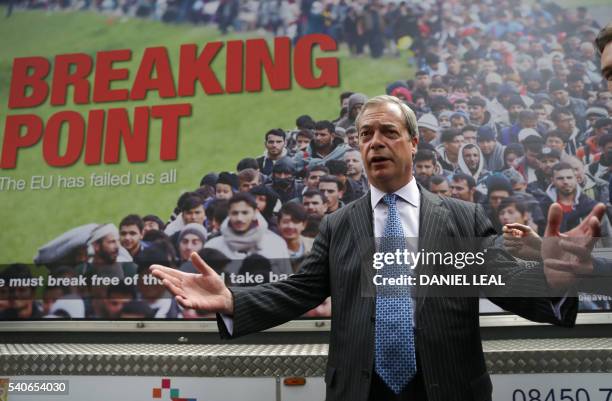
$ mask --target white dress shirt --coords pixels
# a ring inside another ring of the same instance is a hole
[[[412,177],[409,183],[395,192],[398,197],[396,204],[399,215],[402,223],[403,232],[405,238],[419,238],[420,195],[421,196],[414,177]],[[382,199],[386,193],[371,185],[370,186],[371,191],[370,196],[373,211],[374,233],[375,238],[382,238],[388,213],[388,207]]]

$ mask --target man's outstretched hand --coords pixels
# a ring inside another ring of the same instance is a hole
[[[173,294],[180,305],[187,308],[223,313],[227,315],[233,315],[233,298],[231,293],[225,284],[222,278],[194,252],[191,256],[191,261],[194,266],[200,273],[187,273],[171,268],[159,265],[152,265],[150,268],[152,274],[163,282],[164,286]]]
[[[542,246],[542,258],[544,262],[544,272],[549,286],[553,288],[566,288],[574,284],[581,275],[590,275],[593,271],[591,253],[594,245],[601,233],[601,221],[606,211],[605,205],[601,203],[596,205],[588,216],[576,227],[565,233],[560,233],[560,228],[563,218],[563,212],[560,204],[554,203],[549,209],[547,225]]]

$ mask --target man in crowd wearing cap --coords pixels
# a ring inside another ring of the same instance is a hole
[[[342,199],[344,192],[344,188],[342,184],[338,178],[332,175],[322,176],[319,183],[319,191],[325,196],[326,200],[326,214],[332,213],[345,205]]]
[[[359,151],[354,149],[349,149],[345,154],[344,160],[347,166],[347,176],[351,179],[359,184],[361,189],[361,193],[366,193],[369,187],[366,174],[365,174],[363,166],[363,162]]]
[[[593,125],[597,120],[607,118],[610,116],[606,108],[601,104],[597,104],[596,106],[592,106],[587,109],[586,114],[586,124],[588,129],[586,135],[590,136],[590,130],[592,129]]]
[[[537,180],[536,171],[541,168],[539,158],[544,142],[540,135],[534,129],[523,129],[519,134],[519,141],[525,150],[522,160],[518,163],[517,170],[524,176],[526,181],[528,184]]]
[[[275,191],[282,203],[284,203],[290,200],[301,196],[303,189],[303,185],[295,180],[295,172],[293,160],[287,157],[280,160],[273,166],[272,173],[272,182],[265,185],[274,191]]]
[[[561,153],[556,149],[544,146],[538,158],[539,160],[539,167],[535,172],[536,180],[528,184],[527,191],[538,197],[547,191],[551,183],[552,177],[552,168],[561,161]]]
[[[353,93],[348,99],[347,108],[348,106],[348,112],[346,116],[338,121],[336,125],[342,128],[347,129],[352,126],[355,126],[355,119],[359,113],[362,107],[367,101],[367,96],[361,93]]]
[[[206,242],[205,247],[218,250],[232,261],[225,267],[228,273],[235,273],[239,271],[243,259],[252,254],[258,254],[270,260],[274,274],[292,274],[292,270],[285,241],[279,236],[268,229],[268,224],[262,215],[257,210],[257,204],[252,195],[247,193],[237,193],[229,201],[229,208],[228,217],[222,224],[220,229],[221,235]]]
[[[203,247],[207,239],[207,232],[203,225],[195,223],[188,224],[179,232],[177,242],[177,252],[180,264],[189,263],[189,258],[193,252],[199,252]]]
[[[576,98],[569,96],[569,93],[563,82],[559,79],[553,78],[549,83],[549,91],[552,95],[554,107],[569,110],[573,116],[577,119],[578,123],[577,125],[584,128],[587,107],[587,103],[585,100]]]
[[[232,173],[228,172],[221,172],[219,175],[215,185],[215,198],[229,200],[237,190],[238,186],[238,180],[236,175]]]
[[[305,255],[312,249],[313,239],[302,236],[307,224],[308,214],[305,208],[301,204],[294,202],[288,202],[280,209],[279,214],[278,225],[279,233],[286,243],[292,267],[295,273]]]
[[[335,135],[335,126],[328,120],[318,121],[315,125],[315,130],[314,139],[310,145],[309,151],[304,153],[296,153],[294,160],[297,171],[301,171],[307,168],[310,169],[316,165],[323,164],[329,160],[342,160],[344,157],[344,153],[348,150],[348,146],[344,144],[344,140]]]
[[[136,265],[131,262],[118,263],[118,259],[120,250],[126,251],[120,246],[119,236],[119,232],[115,224],[109,224],[100,225],[93,230],[87,244],[93,253],[92,260],[77,267],[78,273],[91,278],[93,275],[111,277],[117,277],[121,280],[136,273]]]
[[[428,143],[433,146],[437,146],[440,144],[439,137],[439,128],[438,121],[434,115],[430,113],[426,113],[421,116],[418,121],[418,125],[420,138],[420,143]]]
[[[264,154],[256,159],[263,175],[269,176],[272,172],[272,168],[275,163],[287,155],[286,142],[286,135],[284,131],[280,129],[272,129],[265,134],[265,150]]]
[[[463,137],[460,130],[457,130],[452,128],[448,128],[442,131],[441,141],[441,145],[437,146],[436,150],[440,156],[438,160],[445,170],[453,171],[458,168],[459,155],[459,151],[464,142]]]
[[[363,196],[364,192],[362,189],[361,185],[347,176],[347,164],[341,160],[331,160],[325,163],[329,170],[331,176],[335,176],[339,180],[341,185],[344,189],[342,199],[343,204],[347,204]]]
[[[194,192],[186,192],[179,197],[177,204],[179,212],[180,212],[176,219],[167,225],[164,231],[166,235],[171,237],[182,229],[186,224],[193,223],[203,224],[206,218],[203,198],[198,194]]]
[[[489,125],[484,125],[479,127],[477,133],[477,143],[482,153],[486,169],[493,172],[501,170],[504,165],[504,146],[497,142],[494,129]]]
[[[119,225],[120,243],[131,255],[135,263],[138,263],[143,252],[149,245],[149,243],[143,240],[144,221],[139,216],[134,214],[130,214],[122,219]]]
[[[150,231],[164,231],[165,226],[162,220],[158,216],[150,214],[145,216],[142,218],[144,226],[143,227],[143,237]]]

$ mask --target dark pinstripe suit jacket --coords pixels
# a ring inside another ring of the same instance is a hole
[[[233,337],[263,330],[295,318],[321,303],[330,293],[332,298],[332,324],[328,363],[325,378],[327,389],[327,400],[367,400],[374,362],[375,297],[363,296],[368,277],[362,271],[372,271],[372,254],[374,247],[372,212],[369,194],[323,219],[311,252],[302,265],[300,272],[281,282],[265,284],[256,287],[232,289],[234,296],[234,318]],[[478,298],[474,297],[418,297],[416,304],[416,342],[419,364],[429,401],[478,400],[490,400],[492,391],[491,381],[486,371],[479,330]],[[491,237],[494,231],[481,206],[447,198],[443,198],[421,189],[420,231],[419,248],[432,249],[440,246],[446,237]],[[578,303],[572,297],[563,304],[563,321],[556,320],[549,300],[542,298],[499,298],[493,300],[499,305],[529,319],[569,326],[574,324]],[[522,269],[506,252],[487,250],[487,256],[504,276],[506,283],[519,283],[526,288],[545,288],[545,280],[541,269]],[[230,337],[222,321],[218,318],[221,337]]]

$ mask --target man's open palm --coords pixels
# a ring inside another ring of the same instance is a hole
[[[158,265],[152,265],[150,269],[153,275],[162,281],[165,287],[174,294],[178,303],[185,308],[204,310],[211,312],[221,312],[229,315],[233,314],[233,300],[232,295],[221,277],[194,252],[191,256],[191,261],[194,266],[200,273],[186,273],[169,267]]]

